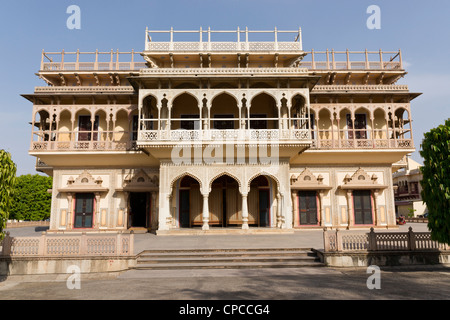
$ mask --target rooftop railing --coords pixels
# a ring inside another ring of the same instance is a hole
[[[403,70],[402,54],[401,50],[397,51],[368,51],[367,49],[364,51],[336,51],[327,49],[326,51],[317,51],[311,50],[300,63],[299,66],[311,70]]]
[[[60,52],[42,52],[41,65],[40,71],[123,71],[137,71],[146,67],[146,63],[140,57],[140,61],[136,61],[136,55],[140,56],[141,53],[133,50],[130,52],[121,52],[112,50],[109,52],[99,52],[98,50],[94,52],[81,52],[78,50],[75,52],[65,52],[64,50]]]
[[[254,31],[247,28],[228,31],[223,30],[219,31],[209,29],[205,30],[201,28],[198,30],[185,30],[179,31],[172,28],[169,30],[150,30],[146,29],[145,45],[146,51],[159,52],[227,52],[249,51],[251,52],[274,51],[282,51],[286,52],[295,51],[302,51],[302,40],[301,29],[293,31],[287,31],[275,29],[268,31]],[[292,41],[280,41],[280,37],[287,34],[294,35]],[[169,39],[163,39],[163,41],[156,41],[152,38],[152,34],[157,37],[161,35],[169,35]],[[181,35],[188,38],[187,41],[183,41],[175,40],[175,36]],[[264,41],[255,41],[249,37],[260,38],[262,34]],[[272,38],[264,37],[271,34]],[[228,39],[224,39],[218,40],[219,37]]]
[[[163,68],[149,69],[140,52],[121,52],[117,51],[103,52],[96,51],[92,52],[63,52],[42,52],[41,65],[41,71],[45,72],[52,71],[96,71],[100,72],[113,71],[139,71],[143,69],[148,73],[154,73],[171,74],[175,72],[192,73],[204,73],[219,70],[213,72],[226,73],[242,73],[247,72],[249,68],[195,68],[191,69]],[[368,71],[381,70],[386,71],[403,71],[402,51],[336,51],[332,50],[320,51],[312,50],[293,67],[275,68],[251,68],[259,70],[253,72],[263,73],[283,70],[308,71],[326,71],[330,70],[341,71],[353,70]],[[276,41],[266,42],[159,42],[148,41],[146,45],[146,51],[165,52],[237,52],[245,52],[252,51],[259,52],[282,51],[301,51],[301,42],[282,42]]]

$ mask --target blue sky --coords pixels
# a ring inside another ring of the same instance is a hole
[[[302,27],[304,51],[328,49],[359,51],[363,49],[393,51],[401,49],[408,74],[400,83],[409,85],[411,91],[424,93],[412,103],[413,132],[416,148],[420,148],[423,133],[443,123],[450,115],[449,95],[450,89],[450,2],[446,0],[418,1],[342,0],[186,0],[154,1],[132,0],[125,1],[27,0],[2,2],[0,13],[0,87],[2,99],[0,103],[0,148],[9,151],[18,166],[18,174],[34,174],[35,158],[28,155],[31,130],[30,126],[32,105],[19,95],[33,92],[35,86],[45,86],[44,82],[38,79],[35,75],[39,68],[42,48],[48,51],[76,51],[115,50],[126,51],[143,49],[145,29],[166,30],[170,28],[196,30],[200,27],[218,30],[231,30],[248,27],[253,30],[295,30]],[[381,30],[369,30],[366,26],[366,21],[369,16],[366,12],[368,5],[378,5],[381,9]],[[78,5],[81,9],[81,30],[70,30],[65,26],[69,15],[66,11],[69,5]],[[412,158],[420,162],[421,158],[416,151]]]

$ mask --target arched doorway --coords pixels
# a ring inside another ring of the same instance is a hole
[[[209,224],[212,226],[226,227],[240,225],[242,224],[242,198],[239,189],[239,184],[235,179],[227,175],[224,175],[214,180],[211,185],[211,192],[209,196],[209,201],[210,219]]]
[[[271,188],[269,181],[265,176],[258,176],[252,180],[250,184],[250,191],[248,197],[248,210],[249,220],[248,224],[257,226],[262,227],[270,227],[272,223],[271,210],[273,199]]]
[[[186,176],[180,180],[178,190],[178,206],[177,204],[178,212],[177,211],[178,226],[181,228],[189,228],[195,226],[202,226],[202,212],[203,208],[202,203],[202,198],[200,190],[200,185],[198,181],[193,178],[189,176]]]

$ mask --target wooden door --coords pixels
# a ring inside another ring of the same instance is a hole
[[[299,215],[300,225],[317,225],[318,223],[317,214],[318,216],[317,201],[317,193],[314,191],[303,191],[299,193]]]
[[[371,196],[371,191],[367,190],[354,190],[353,193],[354,215],[355,220],[355,224],[368,225],[373,224]]]

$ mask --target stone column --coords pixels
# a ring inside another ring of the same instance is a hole
[[[246,230],[249,229],[248,220],[248,200],[247,202],[248,195],[246,194],[242,194],[242,219],[243,223],[242,225],[242,229]]]
[[[98,228],[101,224],[100,218],[101,220],[100,213],[100,194],[101,193],[97,192],[95,194],[95,211],[96,219],[93,219],[93,228]],[[96,221],[97,219],[97,223]]]
[[[379,213],[378,209],[377,200],[379,192],[379,190],[375,189],[373,190],[372,191],[373,200],[374,210],[373,208],[374,216],[374,220],[373,222],[375,226],[379,226],[380,224]]]
[[[298,194],[297,190],[291,190],[293,214],[294,227],[296,227],[300,225],[298,210]]]
[[[277,228],[282,228],[284,223],[283,223],[282,210],[282,202],[280,193],[277,193]]]
[[[71,193],[67,193],[68,205],[68,214],[67,229],[72,229],[73,225],[72,227],[73,218],[72,216],[73,202],[73,194]],[[60,226],[60,223],[59,224]]]
[[[318,191],[319,207],[319,224],[320,226],[324,226],[324,221],[325,219],[323,209],[323,202],[324,190],[320,190]]]
[[[348,218],[348,229],[352,226],[354,225],[353,216],[353,211],[352,194],[352,190],[347,190],[346,195],[347,200]]]
[[[202,216],[203,220],[203,225],[202,230],[209,230],[209,195],[203,195],[203,212]]]

